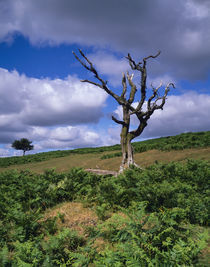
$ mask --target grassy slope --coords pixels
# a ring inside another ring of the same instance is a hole
[[[113,151],[105,150],[101,152],[99,150],[92,153],[72,153],[66,156],[55,158],[51,158],[48,160],[43,161],[18,165],[13,165],[6,168],[0,168],[0,171],[7,169],[29,169],[34,172],[42,172],[47,169],[54,168],[59,172],[67,171],[73,167],[93,168],[97,168],[111,170],[118,170],[121,161],[121,157],[110,158],[101,160],[101,156],[109,153],[113,153]],[[64,227],[70,228],[85,236],[83,232],[86,226],[96,226],[98,222],[97,214],[95,214],[94,209],[85,208],[81,203],[69,202],[61,203],[47,210],[44,216],[45,220],[47,218],[56,216],[58,213],[65,214],[65,220],[63,224],[59,221],[61,227],[66,226]],[[210,161],[210,146],[206,147],[200,147],[180,150],[162,151],[155,149],[135,154],[136,163],[142,166],[148,166],[157,161],[161,162],[180,161],[184,161],[189,158],[198,159],[204,159]],[[207,262],[209,251],[209,247],[203,251],[201,259],[200,266],[208,266]],[[99,248],[102,252],[107,244],[104,239],[96,239],[96,242],[95,246]],[[163,142],[163,139],[159,141]],[[150,142],[154,142],[152,139]]]
[[[14,169],[22,170],[29,169],[32,171],[40,173],[47,169],[51,168],[55,168],[59,172],[63,172],[67,171],[73,167],[96,168],[116,171],[119,169],[121,158],[119,157],[107,159],[101,159],[101,155],[108,152],[102,152],[104,153],[82,154],[72,154],[68,156],[59,158],[55,158],[45,161],[25,164],[19,165],[13,165],[6,168],[0,168],[0,171],[3,171],[7,169]],[[189,158],[198,159],[202,159],[210,161],[210,147],[205,148],[197,148],[181,150],[164,151],[152,150],[140,153],[136,153],[135,156],[136,163],[141,166],[145,167],[150,165],[156,161],[162,162],[179,161],[183,161]]]
[[[120,165],[121,157],[116,157],[116,151],[118,155],[120,151],[120,145],[114,145],[116,146],[92,148],[86,148],[71,150],[46,152],[44,153],[40,153],[23,157],[18,157],[0,158],[0,171],[7,169],[29,169],[36,172],[41,172],[50,168],[56,168],[56,170],[60,172],[67,171],[73,167],[77,167],[112,170],[117,171]],[[210,160],[210,130],[209,132],[186,133],[175,136],[153,139],[148,140],[141,142],[137,142],[133,143],[135,154],[135,160],[138,165],[145,167],[157,161],[163,162],[178,161],[182,161],[188,158],[201,159]]]

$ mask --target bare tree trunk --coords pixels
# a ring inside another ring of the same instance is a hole
[[[120,168],[120,172],[122,172],[126,169],[133,165],[137,166],[137,165],[134,161],[133,150],[131,142],[131,139],[129,133],[128,133],[125,135],[124,136],[121,132],[121,139],[122,157],[122,162]]]
[[[133,154],[133,150],[130,137],[129,136],[128,134],[127,143],[128,157],[127,159],[128,167],[132,165],[135,165],[134,160]]]
[[[121,136],[121,141],[122,157],[122,162],[120,168],[120,172],[121,172],[126,168],[128,155],[127,139],[127,135],[128,133],[126,127],[122,127]]]
[[[130,118],[129,109],[127,106],[123,106],[123,118],[124,124],[122,125],[121,136],[121,140],[122,158],[122,162],[120,168],[120,172],[123,172],[124,169],[129,168],[129,166],[134,165],[133,152],[132,146],[131,143],[131,136],[129,132],[130,122]]]

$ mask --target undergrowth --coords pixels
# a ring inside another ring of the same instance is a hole
[[[184,164],[174,162],[169,164],[155,164],[144,170],[130,169],[117,177],[109,176],[104,177],[85,172],[81,169],[73,169],[69,172],[59,174],[50,169],[43,174],[35,174],[28,171],[7,171],[0,174],[0,266],[199,266],[200,251],[206,246],[209,208],[208,202],[209,190],[210,164],[206,161],[190,160]],[[96,227],[87,227],[85,235],[81,236],[76,232],[69,228],[58,226],[57,220],[65,221],[65,216],[59,214],[53,218],[44,219],[43,215],[46,209],[67,201],[80,201],[96,210],[99,220]],[[102,240],[101,247],[97,244],[98,240]]]

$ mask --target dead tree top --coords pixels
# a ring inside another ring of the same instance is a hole
[[[121,95],[116,94],[109,88],[107,83],[98,73],[92,62],[86,56],[80,48],[79,53],[81,57],[80,59],[74,51],[73,53],[75,57],[81,64],[85,68],[89,71],[92,72],[97,81],[97,82],[92,81],[87,79],[81,81],[97,86],[102,89],[115,99],[118,103],[120,105],[128,107],[130,111],[130,115],[135,114],[140,121],[147,121],[156,109],[163,109],[168,93],[171,87],[175,88],[174,84],[170,82],[165,86],[164,94],[160,97],[159,90],[162,86],[162,81],[156,89],[151,83],[152,90],[152,94],[147,101],[147,110],[143,112],[143,105],[146,100],[146,92],[147,86],[146,88],[147,70],[147,61],[151,58],[153,59],[158,57],[161,53],[159,50],[157,54],[148,56],[143,58],[143,60],[137,63],[131,56],[128,52],[127,59],[132,70],[138,70],[141,74],[141,79],[140,86],[141,96],[139,101],[137,107],[133,107],[132,104],[134,101],[137,90],[137,86],[133,83],[133,74],[130,75],[129,72],[123,73],[122,80],[122,91]],[[130,93],[128,99],[126,99],[127,87],[127,82],[130,87]],[[112,116],[112,120],[119,124],[124,124],[124,122],[119,120]]]

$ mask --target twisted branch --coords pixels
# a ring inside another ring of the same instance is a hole
[[[128,52],[127,58],[130,66],[132,70],[136,70],[141,72],[141,98],[136,108],[132,106],[137,90],[136,86],[133,81],[133,74],[129,75],[129,72],[125,75],[123,72],[122,83],[122,93],[120,96],[116,94],[111,90],[107,87],[107,81],[104,81],[99,75],[92,63],[85,55],[80,49],[79,52],[84,61],[79,58],[73,51],[75,57],[80,63],[84,67],[89,71],[93,73],[95,78],[98,80],[98,83],[90,80],[85,79],[81,82],[86,82],[101,88],[114,98],[117,102],[128,110],[129,110],[129,116],[135,114],[138,118],[140,122],[139,126],[136,130],[129,132],[133,137],[133,138],[139,135],[147,125],[147,121],[156,109],[163,109],[170,87],[176,88],[173,83],[168,83],[163,96],[159,96],[159,90],[162,86],[162,81],[156,89],[152,85],[153,93],[148,100],[147,105],[147,111],[143,112],[142,109],[144,103],[146,99],[146,87],[147,73],[146,64],[148,59],[153,58],[153,59],[159,56],[161,52],[159,50],[156,55],[151,55],[143,58],[143,62],[136,63]],[[112,116],[112,120],[119,124],[125,126],[126,124],[124,120],[122,121]],[[128,100],[126,100],[127,85],[126,80],[127,80],[131,88],[130,93]],[[161,100],[162,100],[158,106],[157,102]]]
[[[94,67],[92,63],[85,55],[82,51],[83,50],[79,49],[79,52],[82,57],[88,63],[83,62],[76,54],[75,52],[72,52],[75,57],[81,64],[81,65],[94,74],[94,77],[101,83],[99,84],[94,82],[86,79],[84,80],[82,80],[82,82],[86,82],[97,86],[103,89],[104,90],[116,100],[120,105],[124,104],[124,103],[120,97],[111,90],[109,89],[107,85],[107,81],[105,81],[100,77],[98,73]]]
[[[113,116],[112,115],[112,120],[117,123],[123,125],[125,125],[125,122],[117,119]]]

